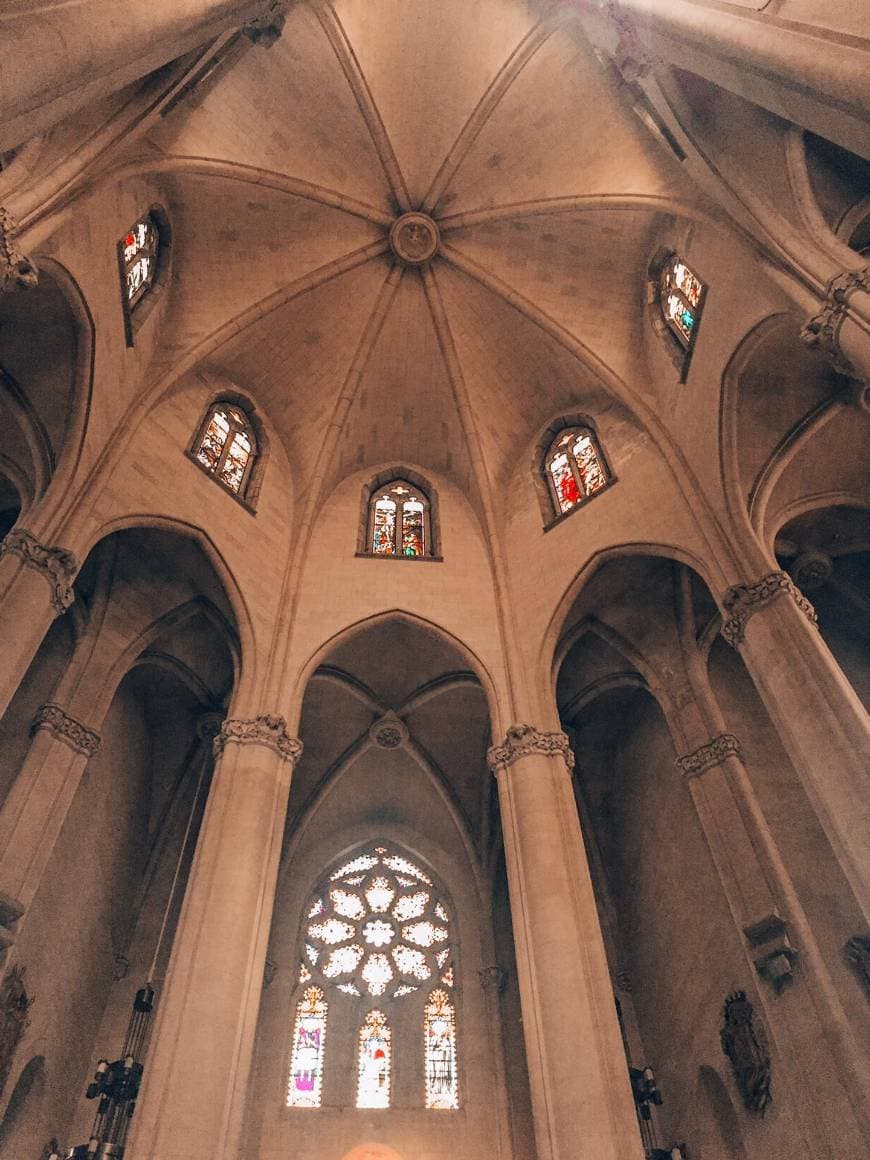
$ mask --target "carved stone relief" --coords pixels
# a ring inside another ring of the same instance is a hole
[[[7,290],[32,288],[38,284],[38,271],[33,262],[22,254],[15,244],[16,224],[8,210],[0,205],[0,292]]]
[[[285,760],[295,763],[302,754],[303,746],[300,740],[289,735],[286,730],[286,722],[283,716],[273,715],[261,715],[251,719],[226,719],[214,741],[214,751],[216,759],[220,758],[227,744],[259,744],[272,749]]]
[[[854,970],[859,981],[863,987],[867,998],[870,999],[870,934],[854,936],[847,941],[844,948],[844,953],[847,961]]]
[[[46,547],[39,543],[33,535],[24,529],[16,528],[9,532],[0,544],[0,555],[7,554],[18,555],[26,565],[39,571],[46,577],[51,588],[51,601],[58,615],[67,611],[75,599],[72,583],[78,570],[74,554],[64,549]]]
[[[769,605],[772,601],[782,596],[790,597],[811,623],[817,625],[817,617],[812,606],[784,571],[774,571],[754,583],[737,585],[727,590],[722,602],[729,615],[722,628],[722,634],[728,643],[736,648],[744,641],[746,625],[753,614]]]
[[[848,312],[848,299],[854,291],[870,292],[870,266],[860,269],[844,271],[834,276],[828,283],[820,312],[808,320],[801,332],[801,338],[806,345],[822,350],[832,358],[834,369],[848,376],[854,376],[854,369],[842,353],[839,342],[839,331]]]
[[[693,752],[678,758],[675,763],[679,771],[686,777],[696,777],[709,769],[722,764],[730,755],[742,759],[742,752],[739,740],[735,735],[728,733],[719,735]]]
[[[561,756],[570,771],[574,765],[574,755],[570,748],[568,736],[562,732],[541,732],[527,724],[515,724],[508,729],[504,742],[501,746],[493,746],[487,752],[487,762],[492,772],[497,773],[508,767],[520,758],[535,754],[554,757]]]
[[[31,734],[44,729],[78,753],[91,757],[99,748],[101,741],[99,734],[84,725],[69,715],[57,704],[49,703],[42,706],[36,713],[31,728]]]

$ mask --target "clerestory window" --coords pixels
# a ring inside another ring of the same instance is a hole
[[[559,432],[551,444],[545,458],[544,467],[556,515],[565,514],[604,488],[610,478],[603,454],[594,433],[590,428],[578,426],[565,429]]]
[[[256,440],[250,420],[240,407],[226,402],[218,402],[210,406],[198,431],[192,451],[195,461],[234,494],[240,497],[245,493],[257,451]]]

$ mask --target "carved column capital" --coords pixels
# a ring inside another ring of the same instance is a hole
[[[728,643],[736,648],[744,641],[746,625],[751,616],[781,596],[789,596],[811,623],[817,625],[817,617],[812,606],[784,571],[774,571],[754,583],[737,585],[728,590],[723,599],[723,605],[730,615],[723,625],[722,634]]]
[[[14,218],[8,210],[0,205],[0,291],[34,287],[38,281],[38,271],[33,262],[22,254],[16,245],[14,240],[17,228]]]
[[[528,755],[561,756],[569,770],[573,769],[574,759],[567,735],[562,732],[541,732],[527,724],[515,724],[508,729],[503,745],[490,747],[487,754],[487,763],[493,774],[498,774],[519,759]]]
[[[267,48],[272,46],[281,36],[286,20],[283,0],[270,0],[263,14],[246,24],[242,30],[244,34],[252,43],[261,45]]]
[[[850,295],[856,291],[870,292],[870,266],[858,269],[843,271],[831,278],[826,287],[821,311],[808,320],[801,331],[800,337],[807,346],[819,349],[830,356],[835,370],[853,378],[856,372],[840,348],[839,333],[844,319],[848,312],[848,302]]]
[[[214,758],[219,759],[228,743],[263,745],[277,753],[285,760],[295,764],[302,754],[303,746],[300,740],[289,735],[286,730],[286,722],[283,716],[271,715],[261,715],[251,719],[226,719],[214,740]]]
[[[742,758],[742,750],[738,737],[729,733],[722,733],[694,751],[678,758],[675,763],[678,771],[688,778],[696,777],[713,767],[720,765],[730,756]]]
[[[101,739],[98,733],[90,729],[68,714],[57,704],[47,703],[38,710],[31,725],[31,736],[43,728],[76,752],[91,758],[100,747]]]
[[[19,556],[26,565],[40,571],[46,578],[51,588],[51,599],[58,616],[67,611],[75,599],[72,583],[77,571],[77,563],[74,554],[63,549],[44,546],[29,532],[22,528],[14,528],[0,543],[0,555],[11,554]]]

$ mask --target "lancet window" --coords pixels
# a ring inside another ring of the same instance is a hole
[[[422,490],[403,480],[394,480],[386,486],[373,490],[369,503],[367,542],[367,551],[374,555],[402,557],[420,557],[432,555],[431,518],[429,500]]]
[[[664,320],[683,346],[687,348],[691,345],[699,323],[705,290],[704,285],[684,261],[678,255],[672,255],[664,264],[660,277],[659,301]]]
[[[286,1105],[293,1107],[319,1107],[321,1102],[321,1092],[327,1015],[328,1007],[322,990],[316,987],[308,987],[297,1005],[292,1047],[291,1068]]]
[[[234,494],[243,496],[256,453],[256,442],[250,421],[240,407],[220,401],[210,407],[199,430],[193,451],[194,459]]]
[[[610,478],[603,454],[593,431],[586,427],[571,427],[560,432],[553,441],[545,458],[545,471],[557,515],[566,513],[605,487]]]
[[[364,848],[333,871],[313,896],[304,914],[299,982],[304,991],[298,1006],[288,1104],[297,1107],[318,1107],[326,1013],[324,994],[336,992],[331,1018],[350,1019],[356,1030],[356,1105],[361,1108],[389,1108],[392,1078],[394,1031],[390,1016],[394,1003],[411,1004],[419,1013],[417,1046],[408,1045],[407,1057],[423,1049],[425,1086],[420,1099],[430,1110],[459,1108],[454,955],[450,914],[430,875],[409,858],[382,844]],[[302,1073],[296,1056],[301,1035],[307,1065],[314,1061],[313,1048],[318,1048],[317,1065]],[[313,1022],[321,1011],[310,997],[322,1004],[322,1023]],[[339,1073],[346,1077],[350,1061],[345,1061]],[[300,1074],[304,1091],[297,1095]],[[316,1101],[309,1093],[316,1083]],[[318,1073],[315,1082],[308,1072]]]
[[[159,244],[159,233],[157,224],[150,214],[135,223],[124,236],[119,245],[127,307],[131,312],[152,286],[156,275]]]

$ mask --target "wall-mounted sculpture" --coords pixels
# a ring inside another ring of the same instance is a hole
[[[20,1041],[29,1023],[28,1011],[34,1000],[28,996],[24,983],[25,968],[15,966],[7,974],[0,985],[0,1093],[2,1093],[11,1070],[14,1055]]]
[[[772,1099],[770,1088],[771,1082],[771,1062],[765,1034],[761,1026],[754,1021],[754,1011],[744,992],[738,991],[728,997],[724,1005],[724,1023],[720,1033],[723,1050],[730,1061],[733,1073],[745,1107],[751,1112],[763,1114]]]

